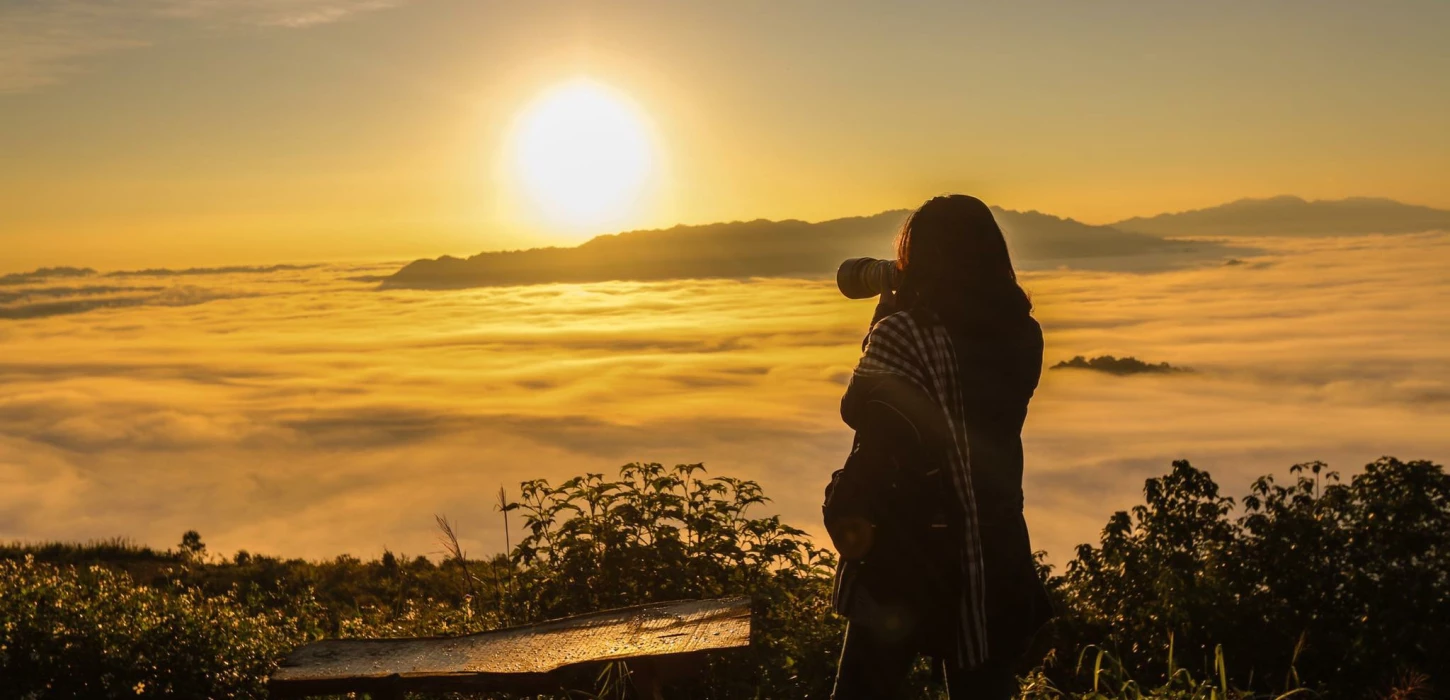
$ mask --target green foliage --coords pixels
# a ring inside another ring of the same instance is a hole
[[[107,567],[146,565],[175,564],[181,561],[179,556],[171,552],[159,551],[138,544],[126,538],[118,537],[105,540],[93,541],[84,544],[53,542],[31,545],[20,543],[0,544],[0,560],[20,560],[32,555],[37,561],[60,564],[85,565],[104,563]]]
[[[606,608],[673,599],[749,595],[756,611],[751,649],[713,657],[696,682],[670,690],[671,698],[828,698],[843,623],[828,610],[833,557],[779,518],[752,515],[767,500],[756,482],[706,475],[701,465],[630,464],[613,479],[592,473],[560,483],[525,482],[516,503],[500,496],[497,510],[526,533],[508,552],[482,560],[466,557],[449,522],[440,518],[448,554],[441,563],[387,553],[372,562],[345,555],[328,561],[283,560],[241,551],[229,560],[207,552],[199,534],[187,533],[177,551],[157,552],[120,540],[82,545],[0,546],[0,695],[24,697],[256,697],[275,663],[298,643],[326,636],[415,636],[472,632]],[[1438,464],[1382,458],[1345,483],[1320,462],[1294,466],[1288,485],[1264,476],[1238,501],[1225,497],[1208,474],[1180,460],[1167,475],[1145,483],[1143,505],[1111,516],[1097,546],[1082,546],[1060,577],[1038,564],[1064,613],[1039,640],[1046,659],[1022,679],[1022,698],[1130,698],[1423,697],[1450,680],[1450,649],[1439,641],[1450,625],[1450,478]],[[610,664],[600,674],[576,677],[577,697],[631,698],[628,664]],[[904,698],[937,698],[919,668]]]
[[[315,598],[319,606],[317,626],[328,635],[353,635],[452,634],[484,630],[492,622],[471,619],[457,585],[457,561],[437,564],[425,557],[405,558],[385,552],[383,558],[366,562],[348,554],[323,561],[288,560],[253,554],[232,561],[218,560],[162,569],[150,580],[153,584],[172,579],[215,595],[236,589],[241,595],[283,600]]]
[[[292,600],[283,610],[262,600],[243,600],[234,595],[208,596],[192,588],[139,586],[126,575],[98,567],[83,569],[39,563],[31,558],[0,561],[0,675],[7,697],[101,698],[122,697],[264,697],[264,682],[278,658],[309,637],[303,619],[294,613],[309,602]]]
[[[781,522],[778,516],[751,517],[748,510],[767,501],[757,482],[726,477],[705,478],[703,465],[630,464],[622,468],[614,481],[595,473],[571,479],[555,487],[543,481],[524,482],[520,502],[507,506],[520,512],[528,534],[510,555],[517,572],[506,607],[515,621],[530,621],[626,605],[679,599],[749,595],[754,603],[752,646],[747,652],[719,657],[705,672],[703,681],[682,692],[696,698],[791,697],[828,697],[843,625],[829,613],[831,576],[835,562],[830,553],[815,546],[804,532]]]
[[[1081,698],[1086,700],[1248,700],[1259,696],[1267,700],[1285,700],[1289,698],[1314,696],[1313,690],[1299,688],[1275,695],[1256,696],[1230,684],[1227,675],[1227,663],[1221,647],[1215,648],[1213,665],[1206,674],[1198,677],[1186,669],[1170,666],[1160,682],[1145,684],[1134,678],[1123,662],[1103,647],[1091,645],[1081,649],[1072,673],[1081,686],[1081,691],[1065,692],[1056,685],[1042,667],[1033,670],[1019,681],[1022,700],[1058,700],[1068,698]],[[1055,658],[1048,658],[1044,665],[1054,662]]]
[[[1237,515],[1209,475],[1180,460],[1166,477],[1147,480],[1145,505],[1111,517],[1098,547],[1082,546],[1056,586],[1071,614],[1055,630],[1060,644],[1101,639],[1132,674],[1157,678],[1175,668],[1213,668],[1219,644],[1228,660],[1223,673],[1235,687],[1287,693],[1313,680],[1326,695],[1358,698],[1382,692],[1406,678],[1428,677],[1450,683],[1450,651],[1442,642],[1444,630],[1450,629],[1450,478],[1440,466],[1426,461],[1403,462],[1387,457],[1370,464],[1347,484],[1317,461],[1292,467],[1293,483],[1284,487],[1268,476],[1256,480]]]
[[[189,530],[183,534],[179,547],[182,556],[190,560],[200,560],[205,558],[206,554],[206,546],[202,540],[200,534],[194,530]]]
[[[1129,668],[1163,667],[1158,656],[1170,647],[1170,637],[1176,637],[1176,650],[1204,665],[1224,631],[1217,624],[1225,618],[1220,593],[1228,589],[1237,569],[1232,553],[1233,527],[1226,519],[1233,501],[1219,495],[1218,488],[1206,472],[1199,471],[1185,461],[1175,461],[1170,475],[1146,481],[1145,504],[1113,515],[1102,533],[1100,546],[1080,545],[1076,558],[1068,564],[1066,578],[1059,587],[1066,597],[1067,608],[1081,615],[1058,623],[1088,622],[1070,636],[1077,641],[1112,640],[1114,648]]]

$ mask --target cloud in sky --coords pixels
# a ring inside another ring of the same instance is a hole
[[[113,51],[147,46],[153,41],[159,24],[182,21],[219,25],[233,24],[301,28],[339,21],[355,14],[375,11],[403,4],[406,0],[124,0],[21,0],[0,5],[0,94],[25,91],[56,83],[84,67],[87,59]]]
[[[180,289],[202,284],[215,299],[191,305],[140,304],[75,314],[0,321],[0,539],[82,539],[125,535],[163,547],[195,527],[216,551],[250,550],[313,557],[436,550],[431,514],[460,518],[471,551],[496,551],[504,539],[489,505],[492,492],[527,478],[559,479],[632,461],[704,461],[712,471],[759,479],[787,519],[818,533],[820,489],[850,444],[836,413],[844,375],[854,363],[871,305],[839,298],[828,281],[784,279],[565,284],[439,291],[385,290],[349,278],[377,275],[385,268],[336,266],[187,276],[105,277],[105,286]],[[1047,334],[1047,365],[1079,355],[1132,355],[1194,367],[1196,372],[1119,377],[1087,372],[1046,372],[1027,424],[1027,501],[1034,539],[1061,563],[1079,542],[1093,541],[1111,511],[1138,503],[1142,481],[1182,456],[1211,471],[1230,494],[1241,493],[1251,478],[1304,460],[1324,459],[1346,473],[1382,454],[1449,459],[1450,287],[1438,267],[1450,252],[1450,234],[1252,241],[1268,253],[1241,264],[1142,274],[1100,271],[1039,271],[1024,274]],[[62,277],[7,286],[5,292],[84,300],[89,281]]]

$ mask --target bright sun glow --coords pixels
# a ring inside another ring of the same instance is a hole
[[[556,224],[577,228],[597,227],[621,222],[638,208],[654,166],[654,152],[645,122],[625,97],[605,86],[589,80],[576,80],[548,91],[524,110],[512,140],[514,169],[522,188],[544,219]]]

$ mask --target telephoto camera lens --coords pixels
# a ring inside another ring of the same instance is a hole
[[[845,260],[838,269],[837,280],[839,289],[844,296],[853,299],[862,299],[877,296],[888,290],[895,289],[898,279],[898,270],[894,261],[864,257]]]

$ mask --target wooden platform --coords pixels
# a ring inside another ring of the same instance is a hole
[[[671,602],[617,609],[458,637],[323,640],[300,647],[287,658],[268,682],[273,696],[286,697],[353,692],[395,696],[406,691],[528,690],[559,687],[556,672],[583,664],[628,660],[650,685],[692,657],[710,651],[749,646],[751,606],[748,597],[708,600]]]

